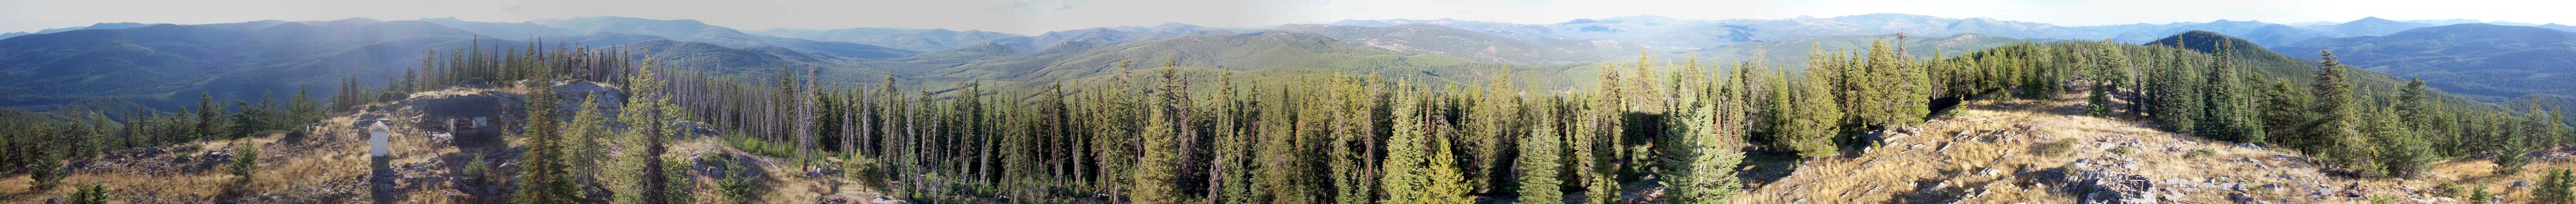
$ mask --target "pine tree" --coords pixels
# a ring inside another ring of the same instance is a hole
[[[1620,186],[1618,182],[1613,180],[1614,172],[1620,168],[1615,164],[1617,147],[1615,139],[1622,138],[1624,123],[1625,105],[1617,85],[1620,80],[1614,65],[1604,64],[1601,69],[1603,74],[1599,91],[1591,95],[1592,102],[1583,106],[1586,110],[1581,118],[1574,135],[1567,135],[1570,139],[1568,145],[1573,147],[1574,152],[1571,156],[1575,161],[1576,174],[1582,181],[1588,201],[1582,203],[1604,204],[1616,201],[1617,190]]]
[[[2362,134],[2359,122],[2354,120],[2363,118],[2358,107],[2359,97],[2354,90],[2347,73],[2348,67],[2341,65],[2338,60],[2331,52],[2320,51],[2324,60],[2320,62],[2320,67],[2312,84],[2317,99],[2310,110],[2311,113],[2323,114],[2319,119],[2317,128],[2311,128],[2311,132],[2303,135],[2322,141],[2326,141],[2325,146],[2331,149],[2330,158],[2348,170],[2365,170],[2365,174],[2375,173],[2379,165],[2371,160],[2377,156],[2376,149],[2367,143],[2369,138]]]
[[[1386,196],[1381,202],[1386,203],[1418,203],[1433,196],[1426,193],[1431,178],[1426,175],[1426,161],[1432,153],[1425,145],[1431,133],[1426,130],[1424,114],[1420,107],[1420,102],[1412,92],[1409,85],[1399,84],[1393,93],[1392,131],[1386,141],[1385,150],[1389,156],[1386,160],[1382,171],[1385,175],[1380,187]]]
[[[63,152],[56,149],[37,146],[45,142],[39,140],[53,139],[50,133],[55,131],[52,125],[38,124],[22,131],[33,134],[27,136],[27,141],[20,141],[21,145],[28,145],[24,148],[15,149],[19,151],[29,152],[29,158],[24,159],[32,161],[22,166],[29,173],[29,177],[33,182],[29,189],[39,191],[52,189],[60,184],[62,179],[66,178],[68,173],[63,168]]]
[[[1382,203],[1466,203],[1467,190],[1456,169],[1447,138],[1441,137],[1448,134],[1439,118],[1438,108],[1425,108],[1419,94],[1410,85],[1398,84],[1393,92],[1392,132],[1386,143],[1387,158],[1382,170],[1386,175],[1380,187],[1386,194]]]
[[[570,167],[564,163],[565,147],[553,106],[559,104],[557,96],[547,85],[551,85],[551,81],[538,81],[535,87],[530,87],[528,116],[523,122],[527,125],[521,135],[526,138],[526,158],[520,173],[520,185],[513,202],[530,203],[566,203],[578,201],[580,196],[566,171]]]
[[[1708,97],[1715,100],[1692,100],[1685,110],[1675,111],[1665,136],[1676,138],[1671,156],[1675,158],[1667,161],[1670,165],[1663,174],[1665,186],[1675,191],[1669,201],[1673,203],[1726,203],[1739,193],[1742,184],[1734,180],[1734,167],[1740,162],[1742,155],[1734,149],[1742,129],[1736,125],[1742,115],[1734,105],[1732,93],[1717,97]]]
[[[2531,159],[2527,155],[2531,147],[2527,146],[2527,140],[2520,138],[2522,133],[2518,128],[2522,126],[2515,117],[2499,113],[2489,115],[2486,122],[2489,126],[2485,136],[2490,150],[2494,155],[2493,161],[2497,166],[2494,170],[2496,174],[2510,175],[2517,174],[2521,171],[2522,167],[2530,163]]]
[[[2164,73],[2158,75],[2163,79],[2155,93],[2160,99],[2154,115],[2158,124],[2163,124],[2166,130],[2187,135],[2195,135],[2200,128],[2198,123],[2202,120],[2204,101],[2202,83],[2207,77],[2196,77],[2207,75],[2187,60],[2186,54],[2182,54],[2184,49],[2178,46],[2165,49],[2170,62],[2166,63],[2168,67],[2163,69]]]
[[[1520,122],[1522,110],[1518,94],[1513,87],[1510,71],[1506,67],[1481,91],[1473,92],[1483,97],[1477,98],[1470,112],[1473,116],[1464,118],[1472,129],[1466,140],[1466,147],[1473,151],[1469,165],[1472,173],[1470,179],[1479,188],[1479,192],[1490,191],[1500,185],[1498,181],[1506,170],[1505,166],[1513,162],[1502,158],[1507,154],[1515,135],[1524,132],[1514,129],[1521,126]]]
[[[239,182],[247,182],[252,180],[258,170],[258,159],[260,156],[260,149],[254,144],[246,144],[234,151],[235,156],[232,160],[227,172],[237,177]]]
[[[2312,147],[2312,144],[2300,142],[2307,138],[2314,138],[2306,135],[2308,129],[2314,127],[2312,116],[2308,111],[2309,103],[2306,97],[2308,93],[2285,79],[2276,79],[2263,84],[2268,87],[2263,93],[2262,118],[2266,133],[2268,142],[2289,147],[2304,148]]]
[[[1795,114],[1783,114],[1792,117],[1778,120],[1785,123],[1779,134],[1785,134],[1786,142],[1803,157],[1815,158],[1839,155],[1838,149],[1831,139],[1841,133],[1839,118],[1844,118],[1841,110],[1833,107],[1835,103],[1830,100],[1831,90],[1818,84],[1828,83],[1827,79],[1811,70],[1803,82],[1795,86],[1800,88],[1796,91],[1792,108],[1787,110],[1795,110]]]
[[[1258,140],[1254,140],[1250,125],[1244,121],[1256,113],[1237,97],[1236,87],[1233,83],[1232,71],[1219,76],[1219,91],[1212,104],[1217,112],[1213,121],[1219,140],[1215,169],[1210,171],[1214,190],[1208,194],[1218,197],[1207,199],[1212,202],[1231,203],[1260,203],[1255,191],[1253,171],[1256,154],[1252,148]],[[1259,99],[1258,92],[1249,99]]]
[[[1133,176],[1135,182],[1129,196],[1132,201],[1138,203],[1182,203],[1179,187],[1180,183],[1178,169],[1181,162],[1176,139],[1185,136],[1186,127],[1176,121],[1185,120],[1185,105],[1181,105],[1185,96],[1181,89],[1184,85],[1175,68],[1167,65],[1162,72],[1164,87],[1155,93],[1154,104],[1148,107],[1149,113],[1141,135],[1143,152],[1136,164],[1136,170]]]
[[[2205,94],[2203,120],[2209,123],[2198,132],[2216,138],[2248,143],[2265,141],[2257,125],[2249,116],[2253,109],[2246,108],[2248,98],[2244,91],[2248,90],[2242,82],[2239,68],[2230,60],[2232,45],[2223,42],[2213,54],[2211,70],[2206,76],[2208,85]]]
[[[2125,67],[2119,66],[2125,63],[2125,56],[2118,54],[2117,47],[2105,46],[2100,54],[2102,59],[2093,61],[2100,63],[2091,66],[2095,68],[2090,70],[2088,78],[2091,82],[2085,109],[2088,115],[2100,117],[2106,117],[2111,115],[2115,108],[2111,96],[2118,87],[2120,81],[2125,80]]]
[[[666,141],[673,133],[681,133],[678,128],[667,123],[668,119],[679,118],[679,107],[667,100],[675,100],[664,91],[665,83],[653,67],[657,61],[647,59],[627,76],[626,87],[630,94],[628,102],[618,118],[627,128],[621,136],[620,172],[631,173],[627,178],[619,178],[627,184],[615,190],[618,196],[613,199],[614,203],[686,203],[691,199],[690,194],[673,192],[688,192],[694,184],[685,173],[684,162],[665,162],[664,154],[667,150]]]
[[[1420,195],[1414,203],[1437,204],[1469,204],[1474,202],[1471,183],[1465,179],[1465,173],[1461,172],[1462,166],[1458,164],[1459,160],[1455,155],[1456,151],[1452,142],[1459,133],[1453,124],[1440,116],[1449,115],[1446,108],[1429,108],[1424,113],[1424,124],[1432,132],[1424,140],[1420,148],[1431,153],[1422,159],[1423,163],[1417,171],[1422,179]],[[1410,101],[1398,101],[1398,103],[1406,103]]]
[[[2421,172],[2432,160],[2425,149],[2427,144],[2417,137],[2418,132],[2402,124],[2396,111],[2386,108],[2378,108],[2375,115],[2370,113],[2373,125],[2369,128],[2378,152],[2376,159],[2383,169],[2379,169],[2388,175],[2396,177],[2411,177]]]
[[[2571,170],[2561,169],[2548,174],[2543,178],[2538,187],[2532,190],[2532,198],[2531,203],[2548,204],[2561,204],[2576,203],[2576,193],[2571,193],[2571,187],[2576,187],[2576,175],[2572,175]]]
[[[593,177],[602,171],[601,167],[608,165],[601,157],[608,154],[607,149],[601,145],[605,142],[602,138],[611,133],[607,130],[607,119],[601,109],[596,95],[585,97],[571,124],[565,128],[563,136],[566,142],[567,152],[565,159],[568,164],[569,174],[576,183],[591,183]]]
[[[1560,155],[1565,143],[1562,136],[1558,135],[1557,128],[1559,122],[1552,108],[1557,106],[1553,99],[1538,104],[1539,110],[1531,111],[1531,128],[1519,139],[1523,140],[1519,145],[1520,154],[1515,166],[1520,170],[1518,200],[1522,203],[1562,203],[1564,193],[1560,188],[1564,182],[1560,178],[1559,169],[1563,168]]]
[[[198,106],[197,121],[196,128],[194,133],[198,136],[198,140],[210,140],[213,134],[220,132],[218,124],[221,121],[216,117],[220,116],[219,111],[215,106],[210,93],[206,92],[201,92],[200,102]]]

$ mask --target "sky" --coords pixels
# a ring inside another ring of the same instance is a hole
[[[2470,19],[2511,22],[2576,24],[2576,15],[2562,11],[2576,3],[2548,0],[1943,0],[1443,0],[808,0],[155,0],[0,0],[0,32],[17,32],[115,22],[198,24],[274,20],[307,21],[360,17],[387,20],[452,17],[472,21],[512,22],[594,16],[618,16],[663,19],[690,19],[743,30],[782,28],[826,29],[867,27],[936,28],[1030,34],[1082,28],[1183,23],[1220,27],[1262,27],[1296,23],[1326,23],[1347,19],[1452,19],[1537,24],[1562,22],[1575,19],[1651,15],[1690,19],[1776,19],[1802,16],[1825,17],[1878,13],[1903,13],[1955,18],[1981,17],[2072,26],[2141,23],[2202,22],[2224,19],[2288,23],[2325,21],[2342,22],[2373,16],[2391,19]]]

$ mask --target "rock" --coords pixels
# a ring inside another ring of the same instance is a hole
[[[2228,197],[2229,200],[2238,203],[2251,203],[2257,200],[2257,199],[2248,194],[2242,193],[2231,193]]]
[[[2116,176],[2106,175],[2101,177],[2095,177],[2086,181],[2086,187],[2093,191],[2081,202],[2089,204],[2156,204],[2158,200],[2155,193],[2157,185],[2144,176],[2140,175],[2122,175]]]

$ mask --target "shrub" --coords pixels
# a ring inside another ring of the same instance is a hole
[[[466,177],[466,182],[479,184],[484,182],[488,176],[487,174],[489,165],[482,154],[474,154],[467,162],[460,173],[462,175]]]
[[[2463,190],[2461,186],[2455,183],[2445,183],[2437,186],[2436,189],[2435,195],[2439,197],[2459,198],[2459,197]]]
[[[2127,154],[2131,152],[2131,148],[2128,146],[2119,146],[2109,150],[2109,152],[2117,154],[2123,154],[2123,155]]]
[[[2473,201],[2470,203],[2487,203],[2492,196],[2487,190],[2487,188],[2481,184],[2476,187],[2472,190],[2471,196],[2468,200]]]
[[[2034,153],[2040,155],[2044,155],[2057,156],[2064,155],[2071,153],[2077,140],[2072,138],[2066,138],[2055,141],[2043,143],[2034,146]]]
[[[843,163],[843,169],[844,177],[850,180],[858,182],[865,186],[873,187],[881,189],[885,188],[884,175],[883,169],[879,167],[874,158],[868,156],[857,154],[852,154]]]
[[[237,176],[246,181],[252,178],[258,170],[257,161],[259,154],[258,146],[252,145],[244,145],[244,147],[236,150],[235,155],[232,160],[232,163],[229,169],[230,174]]]
[[[2183,156],[2186,158],[2195,158],[2213,155],[2216,153],[2210,149],[2198,149]]]

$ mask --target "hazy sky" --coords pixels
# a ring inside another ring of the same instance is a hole
[[[1346,19],[1434,19],[1445,18],[1522,23],[1552,23],[1581,18],[1651,15],[1696,19],[1826,17],[1873,13],[1906,13],[1955,18],[1978,17],[2069,25],[2186,22],[2202,22],[2223,19],[2285,23],[2319,21],[2343,22],[2370,16],[2397,19],[2470,19],[2532,23],[2576,23],[2576,13],[2566,12],[2576,4],[2561,0],[1981,0],[1513,0],[1487,1],[1439,0],[867,0],[825,1],[759,0],[315,0],[0,0],[0,33],[86,25],[102,22],[134,22],[196,24],[269,20],[326,20],[361,17],[383,20],[403,20],[430,17],[453,17],[474,21],[519,21],[590,16],[620,16],[665,19],[693,19],[738,29],[879,27],[971,29],[1026,34],[1069,29],[1176,22],[1222,27],[1257,27],[1293,23],[1323,23]]]

